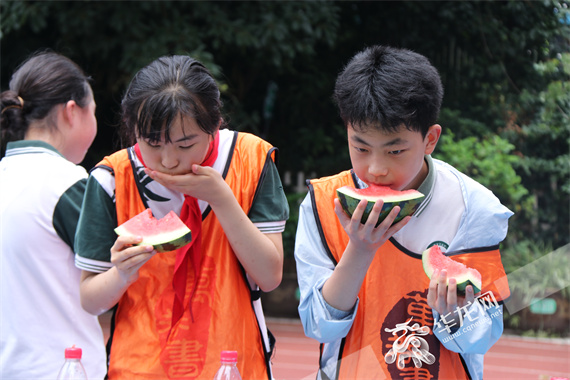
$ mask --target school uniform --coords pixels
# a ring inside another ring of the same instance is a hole
[[[8,143],[6,155],[0,162],[0,226],[1,254],[0,277],[1,311],[0,378],[11,379],[54,379],[64,362],[64,349],[73,345],[81,348],[83,352],[82,362],[90,379],[103,379],[106,373],[105,350],[102,330],[96,317],[84,311],[80,304],[79,287],[81,271],[74,266],[74,237],[87,176],[85,169],[68,161],[53,146],[41,141],[22,140]]]
[[[202,222],[200,235],[201,243],[201,255],[189,262],[183,314],[179,321],[173,322],[173,300],[175,296],[172,283],[177,252],[158,253],[141,267],[138,280],[131,284],[118,303],[114,319],[115,327],[110,348],[110,378],[212,378],[219,366],[219,355],[222,350],[238,350],[238,366],[244,378],[271,379],[270,357],[271,351],[270,337],[266,327],[256,286],[252,284],[238,261],[216,216],[207,203],[199,199]],[[144,172],[144,166],[134,146],[105,158],[91,174],[87,185],[86,198],[77,234],[77,266],[88,271],[100,273],[111,268],[110,249],[116,239],[113,228],[149,207],[156,218],[160,218],[171,210],[181,215],[184,204],[184,194],[169,189],[150,179]],[[288,216],[288,206],[274,161],[276,150],[266,142],[250,134],[234,132],[224,129],[219,132],[218,156],[212,167],[220,172],[251,221],[264,233],[282,233]]]
[[[499,244],[506,236],[508,219],[512,214],[490,191],[444,162],[425,156],[430,172],[418,190],[426,196],[410,222],[379,249],[368,271],[353,309],[347,312],[338,310],[327,304],[322,295],[322,286],[331,275],[349,240],[333,210],[334,189],[347,185],[363,188],[367,186],[351,171],[309,182],[309,193],[301,205],[297,232],[295,253],[301,297],[299,311],[306,335],[322,343],[318,377],[322,379],[344,378],[461,378],[482,379],[483,355],[501,336],[503,327],[501,302],[509,293],[498,249]],[[475,302],[463,311],[470,317],[462,327],[445,328],[440,315],[426,304],[429,280],[423,271],[421,253],[431,245],[440,245],[448,254],[481,272],[483,279],[483,292],[494,297]]]

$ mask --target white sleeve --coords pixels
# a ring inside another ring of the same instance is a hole
[[[323,343],[331,342],[346,336],[351,328],[358,306],[358,300],[353,310],[347,312],[336,309],[329,305],[324,299],[321,291],[324,284],[334,271],[335,265],[325,250],[321,241],[313,211],[310,195],[307,195],[300,207],[299,218],[296,236],[295,249],[295,255],[300,293],[300,302],[298,310],[306,335]]]
[[[443,323],[441,323],[442,316],[433,309],[434,319],[434,325],[433,330],[434,334],[448,350],[461,354],[467,365],[473,380],[483,378],[483,356],[498,340],[501,336],[503,331],[503,314],[501,305],[488,308],[483,308],[479,302],[474,302],[467,310],[462,325],[455,329],[445,328]]]

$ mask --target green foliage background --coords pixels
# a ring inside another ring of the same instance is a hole
[[[427,56],[440,71],[446,91],[440,123],[443,127],[443,135],[435,154],[486,185],[515,213],[506,245],[516,254],[516,245],[528,241],[555,248],[569,242],[569,192],[570,95],[569,84],[570,18],[568,1],[341,1],[4,1],[0,3],[1,88],[6,89],[12,72],[27,55],[38,49],[54,49],[74,59],[93,77],[99,125],[98,135],[83,165],[89,169],[102,157],[121,147],[116,130],[121,96],[133,73],[159,56],[169,54],[190,54],[203,61],[217,77],[223,92],[226,116],[232,128],[258,134],[280,148],[280,171],[314,173],[318,177],[349,168],[345,131],[331,98],[335,77],[353,54],[371,44],[388,44],[412,49]],[[299,195],[287,188],[293,213],[285,234],[287,254],[291,255]]]

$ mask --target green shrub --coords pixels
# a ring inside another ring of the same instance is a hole
[[[456,129],[464,133],[466,129],[470,133],[485,130],[479,123],[469,119],[462,118],[457,111],[443,109],[441,119],[445,121],[444,129],[434,156],[448,163],[488,188],[508,207],[516,213],[531,210],[531,200],[528,196],[528,191],[521,183],[521,177],[516,173],[515,168],[521,162],[521,158],[514,153],[514,145],[497,135],[488,133],[480,136],[471,136],[459,139],[454,138]]]

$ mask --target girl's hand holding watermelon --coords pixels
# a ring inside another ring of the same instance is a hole
[[[138,279],[139,273],[139,269],[152,257],[156,254],[152,245],[134,245],[142,242],[142,237],[124,236],[119,236],[116,240],[111,249],[111,261],[114,265],[111,269],[98,275],[92,272],[83,271],[81,279],[81,302],[84,309],[90,313],[95,315],[99,315],[111,308],[117,303],[124,292],[130,285]]]
[[[116,269],[120,278],[123,280],[124,284],[129,285],[138,279],[138,271],[147,261],[157,253],[154,249],[152,245],[135,245],[142,241],[142,237],[126,236],[119,236],[115,242],[111,249],[111,261]]]
[[[443,316],[442,322],[452,326],[460,327],[460,323],[464,318],[459,314],[463,312],[465,305],[469,305],[474,302],[475,298],[473,287],[469,284],[465,289],[465,296],[458,296],[457,291],[457,283],[455,278],[450,278],[448,286],[447,271],[443,270],[440,272],[436,270],[433,274],[430,281],[427,297],[427,301],[429,306]]]
[[[382,210],[383,203],[382,199],[376,202],[365,224],[360,223],[368,201],[364,199],[359,203],[351,218],[344,212],[338,198],[334,200],[334,210],[350,240],[345,251],[330,278],[324,284],[322,290],[323,297],[332,306],[340,310],[351,310],[356,302],[358,293],[370,265],[378,249],[393,235],[408,223],[411,217],[407,216],[399,222],[392,225],[400,210],[398,206],[394,207],[382,223],[375,227],[376,222]]]

